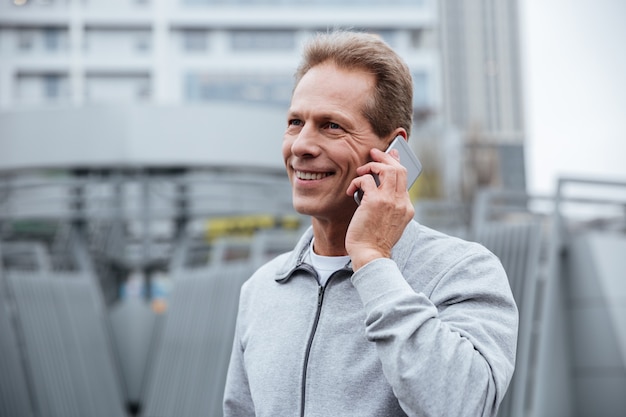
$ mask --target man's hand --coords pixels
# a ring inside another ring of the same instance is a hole
[[[346,249],[351,258],[353,267],[355,271],[372,260],[383,257],[390,258],[392,248],[400,238],[406,226],[414,215],[414,208],[411,202],[407,189],[406,169],[401,165],[398,159],[398,152],[394,150],[387,154],[377,149],[372,149],[370,153],[373,161],[362,166],[357,169],[358,177],[354,179],[347,190],[347,194],[351,196],[359,189],[363,190],[364,194],[360,205],[357,209],[348,228],[345,244]],[[366,174],[378,174],[380,184],[377,188],[374,178]]]

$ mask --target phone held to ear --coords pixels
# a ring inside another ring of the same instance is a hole
[[[407,190],[412,186],[422,171],[422,166],[417,157],[409,146],[407,141],[401,136],[397,136],[388,147],[385,152],[388,153],[393,149],[397,149],[399,154],[400,162],[407,170]],[[359,189],[354,194],[355,202],[360,205],[361,200],[363,196],[363,191]],[[380,180],[376,174],[371,174],[374,178],[377,185],[380,185]]]

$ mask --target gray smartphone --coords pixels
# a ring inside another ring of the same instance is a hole
[[[407,190],[410,188],[419,176],[422,170],[422,165],[408,144],[408,142],[401,136],[396,136],[385,152],[388,153],[393,149],[397,149],[399,154],[400,162],[407,170]],[[363,196],[363,191],[359,189],[354,194],[355,202],[360,205],[361,200]],[[374,178],[377,185],[380,185],[379,177],[375,174],[371,174]]]

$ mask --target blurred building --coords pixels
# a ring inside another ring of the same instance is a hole
[[[64,104],[83,105],[112,102],[180,104],[220,100],[250,101],[285,106],[290,98],[293,72],[298,59],[301,41],[315,31],[324,31],[337,27],[362,29],[378,33],[404,56],[411,67],[416,82],[415,103],[417,107],[437,107],[439,103],[439,62],[434,39],[437,21],[436,4],[433,0],[332,0],[291,1],[277,0],[13,0],[0,3],[0,53],[4,62],[0,80],[0,106],[4,109],[36,104]]]
[[[106,261],[104,289],[108,300],[115,300],[118,281],[137,270],[146,278],[167,270],[181,235],[188,232],[191,240],[203,242],[208,220],[216,216],[262,214],[281,216],[291,213],[290,191],[280,156],[280,143],[302,42],[316,32],[345,27],[377,33],[401,54],[409,65],[415,82],[414,105],[419,113],[435,113],[441,106],[441,65],[437,47],[438,13],[436,0],[309,0],[16,0],[0,2],[0,175],[8,197],[0,201],[6,231],[34,218],[74,219],[80,228],[86,219],[92,242],[110,241],[108,237],[115,230],[117,243],[92,247],[96,262]],[[167,243],[165,250],[158,249],[157,239]],[[51,199],[43,190],[55,189]],[[142,249],[120,251],[122,247]]]
[[[523,110],[522,65],[520,61],[519,14],[517,0],[440,0],[440,37],[443,86],[442,93],[443,113],[446,125],[453,126],[464,133],[467,150],[466,161],[475,172],[477,186],[494,185],[525,191],[524,146],[525,135]]]
[[[298,60],[302,41],[315,32],[338,28],[350,28],[377,33],[399,52],[410,66],[415,83],[414,102],[418,127],[436,120],[436,131],[427,128],[426,151],[426,175],[430,169],[438,172],[441,191],[430,193],[440,197],[458,197],[461,188],[473,189],[485,185],[503,185],[524,190],[523,144],[524,140],[518,37],[517,1],[403,0],[91,0],[14,0],[0,3],[0,110],[46,106],[81,106],[125,103],[131,104],[183,105],[220,101],[257,103],[284,111],[293,86],[292,75]]]
[[[156,131],[157,135],[142,139],[140,131],[127,132],[123,127],[137,123],[129,119],[134,112],[119,106],[166,106],[178,114],[185,114],[190,107],[200,107],[212,103],[231,103],[217,114],[207,112],[207,117],[216,123],[234,118],[235,105],[258,105],[265,112],[276,111],[270,122],[260,133],[273,132],[256,140],[274,144],[283,132],[282,118],[289,101],[302,41],[319,31],[347,28],[378,33],[409,63],[415,83],[414,104],[417,114],[437,115],[442,107],[441,62],[438,47],[438,3],[434,0],[182,0],[14,0],[0,2],[0,112],[32,111],[31,117],[51,121],[49,113],[39,116],[43,109],[61,109],[60,119],[71,119],[75,107],[103,107],[103,118],[96,117],[82,127],[63,130],[63,143],[55,143],[61,135],[56,125],[41,123],[37,127],[50,136],[43,144],[39,135],[12,129],[9,146],[13,151],[17,144],[29,154],[23,159],[33,161],[31,149],[38,149],[45,158],[67,148],[68,154],[76,155],[76,144],[96,138],[90,131],[107,132],[117,137],[136,136],[132,143],[151,142],[151,148],[132,146],[137,152],[122,159],[124,163],[149,164],[151,160],[141,156],[141,148],[149,157],[161,144],[171,142],[174,119],[185,133],[207,128],[195,116],[186,124],[180,124],[181,117],[159,121],[169,126]],[[220,149],[230,145],[223,136],[205,135],[198,147],[186,142],[173,164],[202,164],[201,153],[192,150],[210,144],[220,144]],[[20,167],[22,156],[5,150],[5,158],[0,157],[0,168]],[[275,147],[268,147],[266,151],[254,155],[260,160],[275,160]],[[107,121],[107,105],[123,115],[120,122]],[[458,170],[449,168],[447,183],[457,181]],[[85,151],[108,146],[109,142],[99,140]],[[210,166],[215,156],[204,161]],[[457,158],[447,165],[454,168]],[[47,145],[57,152],[46,152]],[[111,126],[119,126],[116,132],[111,131]],[[246,114],[255,109],[246,106]],[[54,165],[62,164],[62,160],[56,159]],[[40,157],[38,167],[45,166]]]
[[[139,167],[256,165],[282,170],[278,145],[283,129],[283,117],[293,86],[293,73],[300,56],[302,42],[314,33],[340,27],[375,32],[387,41],[409,64],[414,80],[415,140],[410,141],[424,164],[423,174],[413,191],[416,197],[469,202],[478,188],[494,186],[525,190],[524,135],[518,37],[517,1],[439,0],[16,0],[0,2],[0,112],[3,122],[0,128],[0,169],[56,167],[74,168],[124,166]],[[256,137],[254,151],[241,159],[242,140],[229,132]],[[267,120],[262,129],[252,125],[250,120]],[[247,116],[249,123],[237,123]]]
[[[220,409],[223,374],[198,369],[198,364],[227,363],[239,282],[264,261],[292,247],[306,221],[292,214],[290,189],[280,157],[280,142],[302,41],[318,31],[349,27],[379,34],[408,61],[415,83],[415,146],[424,166],[418,196],[469,200],[480,187],[498,186],[466,205],[416,203],[416,218],[425,224],[482,242],[502,259],[520,309],[519,365],[499,416],[570,416],[625,416],[626,335],[624,321],[625,184],[569,179],[559,184],[557,197],[537,198],[517,193],[525,188],[523,99],[518,31],[518,0],[2,0],[0,8],[0,302],[11,300],[0,312],[0,352],[0,386],[0,413],[10,401],[66,417],[65,394],[90,391],[107,406],[130,409],[132,415],[150,416],[166,402],[180,407],[169,415],[218,415],[220,410],[184,413],[179,408],[203,404],[209,391],[218,399],[211,404]],[[109,381],[84,377],[62,385],[56,377],[77,366]],[[124,414],[93,406],[90,395],[77,395],[75,403],[107,416]],[[110,338],[118,354],[93,349],[93,332],[84,332],[88,326],[106,345]],[[235,287],[205,287],[219,270]],[[226,356],[204,354],[214,348],[212,333],[219,334]],[[101,324],[103,305],[110,312],[111,334]],[[154,314],[165,312],[172,320],[156,327]],[[433,222],[439,217],[454,223],[449,230]],[[221,332],[205,321],[225,323]],[[139,297],[153,301],[149,307],[136,302]],[[570,192],[570,187],[589,186],[584,192]],[[107,374],[118,364],[122,376]],[[215,293],[224,299],[204,302]],[[70,356],[80,351],[83,362]],[[165,347],[152,353],[151,344]]]

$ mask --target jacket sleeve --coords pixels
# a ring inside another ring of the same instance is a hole
[[[355,273],[352,279],[364,305],[366,313],[366,336],[376,344],[384,373],[404,411],[410,416],[495,416],[513,374],[517,336],[518,314],[505,273],[498,259],[486,250],[465,255],[437,275],[428,295],[414,290],[404,277],[394,261],[389,259],[375,259]],[[424,269],[413,273],[425,273]]]
[[[255,415],[253,402],[251,396],[246,372],[243,359],[243,350],[240,340],[240,321],[243,315],[239,314],[235,332],[234,340],[232,350],[224,391],[223,408],[223,417],[252,417]]]

